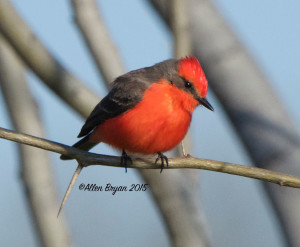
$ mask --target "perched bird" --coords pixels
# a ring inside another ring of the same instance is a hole
[[[200,104],[213,111],[213,108],[206,99],[208,87],[207,80],[199,62],[195,57],[186,57],[178,60],[172,59],[164,61],[153,66],[144,68],[129,72],[115,79],[111,90],[106,97],[101,100],[96,106],[87,119],[78,136],[83,138],[72,146],[80,149],[88,151],[100,142],[108,144],[115,148],[122,150],[121,164],[127,167],[127,162],[131,160],[126,152],[144,154],[158,154],[156,163],[160,158],[163,170],[165,162],[168,166],[168,160],[166,156],[161,153],[170,150],[180,143],[186,134],[189,127],[194,109]],[[62,155],[60,159],[73,159],[65,155]]]

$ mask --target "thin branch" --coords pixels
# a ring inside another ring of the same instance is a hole
[[[27,65],[36,75],[40,77],[42,81],[68,104],[75,109],[82,115],[87,116],[99,101],[99,97],[80,82],[75,76],[70,73],[52,56],[25,23],[19,16],[11,4],[8,0],[0,0],[0,31],[18,53]]]
[[[60,214],[60,213],[64,206],[66,202],[68,197],[69,197],[71,191],[79,175],[82,170],[83,166],[79,163],[70,182],[66,191],[63,199],[61,203],[60,207],[58,211],[57,218]]]
[[[189,157],[191,158],[169,158],[169,167],[165,167],[165,169],[201,169],[224,173],[252,178],[289,187],[300,188],[300,177],[296,177],[259,168],[243,166],[225,162],[202,159],[195,158]],[[2,128],[0,128],[0,138],[1,138],[28,145],[65,155],[73,157],[85,166],[99,165],[125,168],[120,163],[120,157],[115,156],[101,155],[87,152],[62,144],[33,136],[19,133]],[[155,164],[155,159],[137,158],[133,158],[132,163],[129,168],[150,169],[161,169],[160,164]]]

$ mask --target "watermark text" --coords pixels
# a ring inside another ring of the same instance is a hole
[[[110,183],[108,183],[104,185],[98,185],[94,183],[89,184],[91,183],[85,184],[86,183],[81,183],[78,188],[82,191],[106,192],[110,192],[113,196],[114,195],[118,192],[129,192],[136,191],[134,192],[142,191],[146,191],[149,189],[149,185],[147,184],[131,184],[130,186],[120,185],[113,185]]]

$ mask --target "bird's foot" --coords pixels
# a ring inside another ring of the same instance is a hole
[[[124,149],[123,149],[121,157],[121,165],[125,167],[125,172],[127,173],[128,162],[132,163],[132,158],[131,160],[130,156],[128,156]]]
[[[160,173],[162,173],[162,172],[164,168],[164,166],[165,162],[168,167],[168,158],[160,152],[159,151],[158,156],[155,161],[155,165],[157,163],[160,158],[161,162],[161,169]]]

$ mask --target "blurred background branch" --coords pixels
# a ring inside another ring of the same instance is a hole
[[[211,87],[226,112],[254,163],[261,167],[277,171],[284,171],[291,174],[300,174],[300,145],[299,135],[279,99],[275,94],[269,83],[251,57],[236,37],[233,32],[220,15],[210,0],[188,0],[186,2],[188,7],[190,27],[190,32],[192,39],[193,52],[199,59],[206,72]],[[298,191],[275,187],[267,183],[265,187],[280,220],[282,228],[289,246],[300,246],[300,235],[298,230],[300,225],[300,216],[298,212],[298,205],[300,205],[300,195]],[[169,26],[171,26],[171,18],[166,7],[166,1],[150,0]]]
[[[103,21],[100,13],[99,13],[97,4],[95,0],[71,0],[74,16],[75,21],[89,49],[91,56],[92,56],[100,74],[104,81],[107,87],[110,88],[110,83],[117,77],[125,73],[125,70],[121,61],[119,58],[118,50],[111,41],[111,39]]]
[[[90,113],[93,108],[99,101],[99,97],[90,90],[73,75],[64,68],[51,54],[38,39],[30,29],[20,17],[8,0],[0,0],[0,31],[4,37],[17,52],[27,66],[54,92],[62,99],[80,114],[86,116]]]
[[[189,26],[188,19],[187,11],[185,2],[180,0],[170,0],[169,3],[169,8],[171,11],[172,26],[174,43],[174,56],[179,59],[179,58],[187,56],[191,54],[191,44],[190,35],[188,31]],[[181,144],[176,149],[177,156],[181,156],[193,153],[192,152],[192,143],[190,129]],[[196,187],[197,181],[197,175],[191,173],[190,176],[191,180],[188,180],[194,183],[194,187]]]
[[[23,185],[24,195],[28,204],[36,230],[40,245],[49,247],[58,246],[71,246],[71,242],[64,218],[56,219],[56,214],[58,206],[56,189],[54,185],[55,183],[49,155],[43,150],[24,145],[18,145],[20,165],[20,173]],[[6,41],[0,36],[0,87],[4,96],[9,114],[14,127],[16,131],[30,134],[42,137],[45,135],[41,120],[37,103],[32,96],[25,79],[25,71],[23,65],[18,57]]]

